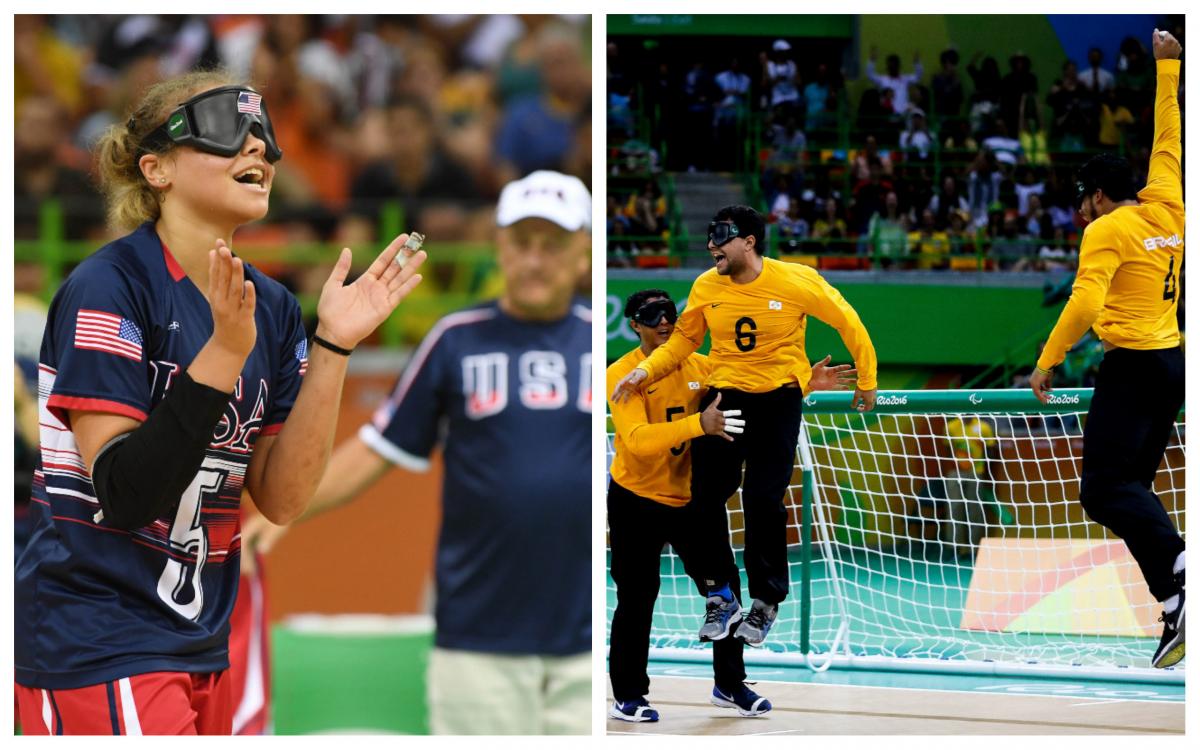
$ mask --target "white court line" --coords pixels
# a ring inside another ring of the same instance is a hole
[[[1074,706],[1089,706],[1107,704],[1128,702],[1132,702],[1131,699],[1118,698],[1116,699],[1096,699],[1083,703],[1071,704]],[[1170,701],[1161,701],[1165,703]]]
[[[750,683],[766,683],[784,685],[807,685],[819,687],[844,687],[862,689],[917,691],[978,694],[993,696],[1002,696],[1052,698],[1109,702],[1142,702],[1160,704],[1164,703],[1184,705],[1184,700],[1137,698],[1123,698],[1119,699],[1099,698],[1092,699],[1085,696],[1030,692],[986,692],[976,689],[935,688],[894,686],[861,685],[838,683],[823,683],[788,681],[764,679],[752,679],[748,677],[746,681]],[[669,678],[711,682],[711,678],[696,677],[681,675],[652,675],[651,679],[656,676]],[[1016,684],[1030,684],[1028,683],[1012,683]]]

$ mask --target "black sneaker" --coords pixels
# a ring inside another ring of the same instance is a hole
[[[755,598],[750,610],[737,632],[735,636],[751,646],[760,647],[765,640],[778,615],[778,605],[769,605]]]
[[[721,640],[728,636],[732,627],[742,619],[742,610],[736,599],[726,599],[718,594],[707,597],[704,623],[699,632],[699,641],[704,642]]]
[[[745,717],[753,717],[769,712],[772,708],[770,701],[756,693],[743,683],[736,689],[727,693],[723,691],[718,687],[714,686],[710,700],[714,705],[724,708],[736,708],[739,714]]]
[[[1181,588],[1179,594],[1179,603],[1175,611],[1169,614],[1165,612],[1160,616],[1159,621],[1164,623],[1163,633],[1158,647],[1152,659],[1151,665],[1155,668],[1165,668],[1173,666],[1185,658],[1185,590]]]

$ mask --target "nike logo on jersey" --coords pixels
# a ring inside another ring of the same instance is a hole
[[[718,303],[712,303],[710,307],[715,308],[721,305],[723,303]]]
[[[782,303],[778,301],[772,300],[768,304],[769,309],[774,310],[782,310]]]
[[[650,388],[652,389],[647,389],[647,394],[649,394],[653,393],[658,389],[656,388]]]

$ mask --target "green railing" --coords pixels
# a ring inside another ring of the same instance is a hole
[[[426,245],[430,258],[422,272],[425,280],[379,329],[379,343],[387,347],[416,344],[439,317],[499,293],[502,285],[495,262],[494,249],[490,243],[440,243],[433,241]],[[18,263],[35,263],[43,268],[41,295],[46,301],[50,300],[71,268],[91,255],[103,243],[95,241],[71,241],[66,239],[66,218],[59,201],[49,200],[40,205],[38,238],[14,242],[14,260]],[[245,242],[238,245],[237,254],[251,263],[307,269],[318,267],[332,268],[341,249],[331,244],[309,243]],[[394,237],[402,231],[404,223],[403,211],[399,203],[391,202],[381,208],[378,237]],[[355,270],[363,270],[386,243],[378,239],[371,247],[355,247]],[[315,315],[319,289],[300,289],[296,295],[306,316]]]

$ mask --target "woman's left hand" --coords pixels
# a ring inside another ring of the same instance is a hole
[[[318,335],[334,344],[351,350],[380,325],[403,299],[421,282],[422,276],[417,272],[427,256],[423,250],[415,253],[402,269],[395,259],[409,235],[404,233],[397,236],[353,284],[344,285],[351,266],[352,254],[350,248],[344,248],[322,291],[318,304]]]

